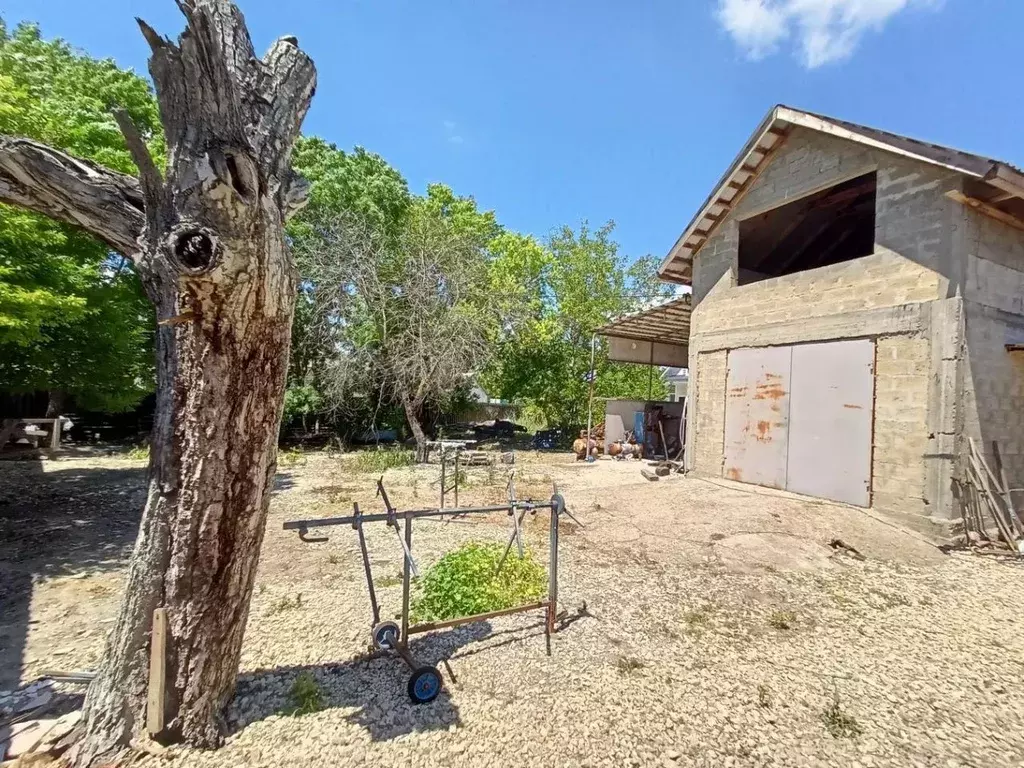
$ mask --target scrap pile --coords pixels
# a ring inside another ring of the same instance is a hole
[[[620,460],[632,458],[637,459],[643,458],[643,446],[637,443],[635,435],[633,431],[627,431],[623,439],[610,444],[608,452],[610,456]]]
[[[970,545],[984,547],[989,546],[993,543],[989,533],[993,530],[1017,555],[1024,555],[1024,519],[1014,505],[1012,494],[1016,489],[1010,489],[997,440],[992,442],[993,469],[971,439],[965,481],[954,481],[954,491],[959,498],[966,540]]]
[[[586,429],[580,430],[579,437],[573,442],[573,452],[575,453],[577,460],[583,460],[587,458],[588,454],[588,443],[589,441],[589,454],[596,458],[599,454],[603,453],[605,434],[605,425],[603,422],[591,428],[591,437],[588,441]]]
[[[0,691],[0,760],[14,760],[28,756],[45,754],[55,758],[68,749],[72,732],[80,720],[81,693],[79,688],[92,680],[92,673],[80,673],[75,675],[44,677],[13,691]]]

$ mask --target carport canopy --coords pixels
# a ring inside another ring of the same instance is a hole
[[[688,345],[690,329],[691,297],[687,294],[669,302],[647,310],[623,316],[596,329],[595,333],[609,339],[609,360],[672,367],[688,368]]]

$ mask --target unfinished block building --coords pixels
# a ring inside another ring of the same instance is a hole
[[[1005,163],[785,107],[771,110],[662,263],[661,278],[692,286],[688,355],[691,377],[686,459],[691,470],[874,508],[924,528],[959,518],[952,482],[963,474],[969,437],[987,454],[998,440],[1011,488],[1024,484],[1024,175]]]

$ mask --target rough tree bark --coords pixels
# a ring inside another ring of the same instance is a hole
[[[429,454],[428,439],[420,420],[419,408],[406,393],[402,391],[400,398],[407,420],[416,442],[415,459],[416,463],[425,463],[429,461]]]
[[[276,465],[276,445],[288,357],[296,278],[284,238],[283,221],[306,200],[307,185],[291,171],[291,151],[315,88],[315,67],[290,36],[279,39],[262,59],[256,57],[242,15],[229,0],[177,0],[188,24],[177,45],[138,21],[152,52],[150,64],[168,147],[166,174],[162,177],[129,118],[115,114],[141,174],[136,180],[25,139],[0,138],[0,201],[20,205],[82,227],[133,260],[157,312],[157,408],[152,439],[148,495],[118,617],[96,679],[87,696],[83,732],[73,759],[79,767],[109,759],[144,731],[149,637],[155,607],[165,606],[168,614],[166,726],[158,739],[211,747],[221,740],[221,709],[232,693]]]
[[[48,393],[48,400],[47,409],[45,414],[45,418],[58,418],[61,414],[63,410],[65,398],[64,391],[51,389]]]

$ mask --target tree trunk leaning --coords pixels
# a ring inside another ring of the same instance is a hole
[[[48,395],[48,400],[47,409],[45,414],[45,418],[59,418],[63,410],[65,398],[64,392],[60,390],[49,390]]]
[[[416,443],[415,456],[416,463],[426,463],[429,459],[429,449],[427,436],[422,426],[418,409],[409,396],[403,393],[400,397],[406,417]]]
[[[222,737],[221,711],[233,692],[276,464],[276,447],[287,367],[296,278],[284,238],[284,220],[304,202],[308,186],[291,172],[290,154],[315,87],[315,69],[294,38],[280,38],[262,59],[256,58],[242,15],[229,0],[179,0],[188,25],[176,45],[139,21],[152,52],[150,63],[167,142],[168,160],[165,174],[159,173],[129,118],[116,115],[140,173],[139,180],[115,173],[28,140],[0,138],[0,201],[20,205],[81,226],[133,260],[157,313],[157,405],[151,448],[148,496],[127,578],[122,605],[97,676],[87,695],[82,736],[72,760],[79,767],[108,761],[145,731],[149,642],[154,608],[166,608],[167,634],[165,725],[157,740],[215,747]]]

